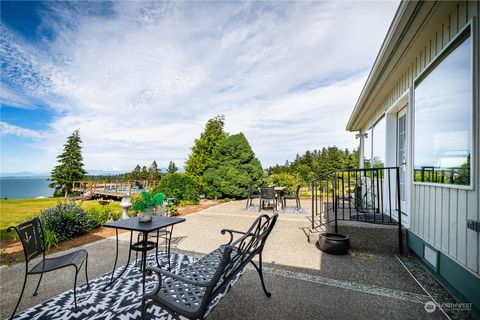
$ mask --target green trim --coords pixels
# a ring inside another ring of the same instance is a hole
[[[429,266],[432,270],[438,273],[440,264],[440,255],[439,250],[438,250],[431,246],[427,244],[426,243],[423,247],[423,253],[422,257],[425,257],[425,247],[429,247],[428,248],[436,253],[436,260],[435,262],[436,266],[431,264],[428,260],[425,259],[425,261]]]
[[[433,249],[438,252],[437,272],[424,257],[424,248],[426,245],[432,248],[430,244],[411,231],[407,229],[407,242],[408,246],[419,260],[432,274],[437,280],[442,283],[453,296],[462,302],[469,302],[473,304],[472,312],[478,317],[480,318],[480,278],[467,270],[452,259],[436,249]]]

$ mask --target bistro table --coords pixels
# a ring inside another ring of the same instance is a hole
[[[174,225],[185,221],[184,218],[165,217],[153,216],[151,222],[143,223],[139,222],[137,217],[122,220],[107,222],[102,226],[116,229],[116,256],[110,281],[103,289],[103,291],[121,277],[127,268],[131,258],[131,251],[141,252],[141,259],[142,261],[141,266],[143,281],[143,293],[145,290],[146,260],[148,250],[156,249],[156,259],[158,267],[160,267],[158,260],[158,240],[160,229],[171,227],[169,241],[171,241],[171,236]],[[115,270],[118,258],[118,249],[119,245],[118,234],[119,229],[130,231],[130,239],[128,260],[124,269],[118,276],[114,278]],[[132,242],[133,236],[133,231],[141,232],[143,235],[142,240],[134,243]],[[148,233],[157,232],[157,239],[156,243],[152,241],[148,241]]]

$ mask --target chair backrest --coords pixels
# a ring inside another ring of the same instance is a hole
[[[295,193],[298,197],[300,190],[301,186],[299,185],[297,185]]]
[[[252,187],[253,186],[248,186],[248,197],[249,197],[253,196],[255,191],[254,190]]]
[[[261,187],[260,190],[260,197],[263,199],[274,199],[275,197],[275,188],[273,187]]]
[[[256,255],[262,251],[264,245],[276,222],[278,217],[278,213],[274,213],[271,218],[265,214],[258,217],[242,237],[230,244],[232,248],[232,254],[225,268],[223,278],[227,279],[238,272],[238,270]]]
[[[24,251],[26,261],[27,265],[29,261],[42,254],[44,255],[44,250],[43,233],[39,219],[36,217],[31,220],[18,225],[7,228],[7,232],[11,232],[11,229],[15,229],[22,243]]]
[[[214,297],[223,290],[226,285],[235,277],[256,254],[261,253],[264,245],[276,222],[278,217],[278,213],[274,213],[271,217],[265,214],[258,217],[240,239],[229,245],[223,245],[224,250],[218,267],[211,281],[205,292],[202,303],[202,307],[199,309],[202,315]]]

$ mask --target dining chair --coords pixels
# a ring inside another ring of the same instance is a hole
[[[44,235],[41,223],[38,217],[18,225],[9,227],[7,231],[15,230],[20,238],[23,248],[25,256],[25,277],[19,299],[12,314],[11,319],[13,318],[23,295],[28,275],[41,274],[33,296],[36,296],[40,284],[44,273],[70,266],[75,267],[74,294],[74,299],[75,309],[77,309],[76,293],[77,277],[83,263],[85,261],[85,274],[88,288],[90,288],[88,278],[87,268],[88,260],[88,252],[83,249],[61,255],[51,258],[46,258],[45,253],[46,249],[44,239]],[[33,268],[29,269],[29,263],[38,256],[42,256],[42,260],[37,263]]]
[[[277,199],[275,189],[274,187],[261,187],[260,189],[260,193],[259,197],[260,201],[259,202],[259,211],[260,211],[265,207],[265,203],[268,203],[270,208],[270,202],[273,202],[273,210],[276,211],[277,209]]]

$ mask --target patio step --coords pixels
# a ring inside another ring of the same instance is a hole
[[[376,253],[398,254],[399,247],[398,242],[398,226],[388,225],[384,225],[353,221],[338,221],[338,233],[348,236],[350,239],[350,247],[355,250]],[[320,233],[327,232],[335,232],[333,223],[327,225],[327,229],[322,231],[317,229],[312,230],[310,229],[307,235],[309,243],[315,243],[318,241]]]

